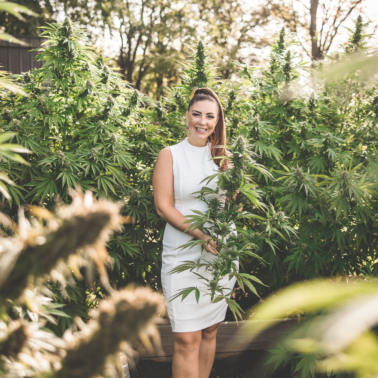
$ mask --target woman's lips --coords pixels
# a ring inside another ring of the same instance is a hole
[[[204,128],[201,128],[195,127],[196,130],[198,134],[199,134],[203,135],[207,133],[208,129]]]

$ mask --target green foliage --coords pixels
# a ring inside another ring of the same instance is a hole
[[[363,31],[364,25],[360,18],[344,52],[337,55],[337,60],[311,71],[290,52],[291,42],[287,42],[282,30],[278,42],[273,46],[269,66],[261,69],[242,67],[241,74],[244,84],[249,90],[248,96],[237,98],[235,110],[227,118],[229,125],[234,113],[239,119],[238,126],[232,130],[232,137],[241,135],[248,139],[254,151],[261,156],[261,161],[276,179],[267,183],[261,175],[257,183],[261,189],[261,198],[270,201],[276,212],[286,214],[299,237],[276,238],[269,237],[274,249],[267,243],[259,243],[259,237],[253,242],[259,247],[255,252],[270,264],[265,266],[254,261],[244,265],[244,270],[260,278],[269,288],[260,288],[265,292],[296,281],[320,276],[349,275],[358,274],[366,261],[375,261],[377,254],[376,248],[377,230],[376,216],[377,184],[376,176],[377,118],[373,108],[373,99],[377,97],[376,78],[370,69],[360,71],[343,69],[339,73],[338,81],[327,73],[336,71],[339,62],[352,62],[368,52]],[[323,81],[317,80],[319,71]]]
[[[268,67],[241,67],[239,84],[220,80],[213,69],[204,45],[199,43],[188,63],[183,65],[182,83],[167,89],[164,97],[155,102],[121,81],[119,76],[111,71],[102,57],[94,54],[85,44],[85,34],[68,20],[63,24],[49,25],[44,32],[50,41],[39,52],[39,59],[47,61],[43,67],[23,75],[23,90],[30,95],[28,99],[16,94],[1,93],[0,123],[4,131],[17,132],[16,142],[35,153],[27,157],[30,167],[11,161],[0,161],[0,167],[18,186],[8,187],[14,203],[37,202],[51,209],[56,197],[68,202],[66,189],[78,184],[100,196],[106,196],[126,205],[121,212],[134,217],[134,222],[112,237],[109,244],[111,282],[120,287],[131,281],[147,283],[159,289],[161,242],[165,223],[155,213],[151,183],[153,168],[158,152],[163,148],[181,141],[185,134],[185,114],[191,91],[197,86],[208,86],[218,94],[224,108],[230,147],[240,136],[245,139],[254,161],[253,166],[247,158],[241,171],[247,171],[253,186],[242,189],[241,177],[231,176],[221,183],[233,194],[239,189],[238,199],[243,197],[243,212],[233,219],[245,243],[249,243],[255,255],[245,259],[240,273],[256,277],[267,286],[255,285],[255,291],[261,296],[290,283],[320,276],[350,275],[359,274],[367,262],[376,261],[377,229],[376,160],[378,95],[373,69],[345,71],[338,69],[340,63],[353,64],[356,52],[353,46],[358,46],[358,56],[368,57],[363,27],[357,26],[347,48],[334,57],[335,62],[311,70],[291,52],[291,45],[282,29],[277,43],[273,45]],[[256,168],[263,166],[275,179],[269,179]],[[80,303],[85,303],[87,288],[82,286]],[[16,214],[14,206],[6,211],[14,218]],[[341,71],[331,77],[327,72]]]
[[[274,370],[281,366],[290,366],[293,377],[319,377],[327,375],[329,377],[357,377],[374,376],[378,370],[375,354],[378,347],[376,332],[377,315],[372,309],[376,307],[377,295],[377,279],[372,277],[373,270],[368,264],[360,276],[345,282],[339,280],[316,280],[305,283],[298,283],[280,291],[274,296],[255,308],[257,322],[254,325],[253,330],[248,326],[242,329],[243,334],[250,332],[256,336],[262,331],[291,312],[306,313],[305,317],[285,335],[276,348],[269,350],[272,355],[268,360],[267,364],[274,364]]]
[[[78,186],[85,190],[89,189],[99,197],[106,197],[131,206],[123,207],[123,215],[132,215],[135,221],[133,225],[126,225],[123,232],[113,236],[109,244],[112,261],[111,278],[114,285],[125,286],[129,281],[151,282],[155,287],[159,258],[160,235],[163,223],[154,212],[149,170],[158,152],[163,146],[166,137],[158,138],[159,127],[146,124],[145,117],[139,114],[139,110],[149,104],[150,100],[121,81],[119,76],[110,70],[101,56],[96,56],[86,45],[86,34],[68,19],[62,24],[52,24],[45,28],[43,34],[48,40],[45,46],[39,50],[38,59],[45,61],[43,67],[21,75],[22,87],[29,97],[1,92],[1,127],[19,144],[31,150],[33,154],[27,157],[28,166],[12,160],[11,151],[0,162],[1,169],[17,185],[7,187],[11,197],[7,211],[14,219],[18,216],[15,206],[29,202],[41,204],[50,210],[59,201],[70,202],[67,189]],[[64,301],[77,299],[83,306],[86,302],[87,288],[79,282],[79,292],[68,291]],[[71,315],[83,315],[82,310],[78,308]]]
[[[130,353],[131,347],[128,343],[137,339],[139,334],[149,338],[144,332],[144,328],[153,326],[157,313],[162,311],[163,299],[147,288],[128,288],[117,292],[110,286],[104,265],[108,258],[105,246],[110,234],[119,227],[124,218],[120,216],[120,207],[113,202],[106,200],[95,200],[89,191],[85,195],[71,190],[73,201],[71,205],[60,205],[53,213],[41,207],[29,206],[29,210],[32,214],[28,220],[21,208],[18,225],[1,213],[1,222],[13,231],[11,236],[1,235],[0,243],[0,373],[3,378],[20,377],[53,377],[70,378],[108,376],[109,365],[116,369],[119,364],[119,352]],[[69,315],[80,315],[86,319],[86,307],[78,302],[80,288],[72,285],[72,273],[80,277],[80,269],[85,267],[87,280],[93,281],[94,265],[100,274],[100,278],[108,293],[107,298],[96,303],[97,310],[87,324],[77,319],[70,329],[66,330],[70,322]],[[59,292],[70,296],[72,303],[66,306],[65,303],[52,303],[54,286],[59,285],[65,289]],[[63,336],[52,333],[48,328],[52,324],[62,329]]]

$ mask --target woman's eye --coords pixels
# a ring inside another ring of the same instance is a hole
[[[200,116],[200,114],[196,113],[192,113],[193,116],[196,117]],[[208,118],[212,119],[215,117],[213,116],[208,116]]]

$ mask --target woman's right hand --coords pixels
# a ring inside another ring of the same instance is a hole
[[[203,232],[199,240],[203,240],[203,246],[206,251],[213,254],[214,255],[218,255],[218,244],[208,235],[204,233]]]

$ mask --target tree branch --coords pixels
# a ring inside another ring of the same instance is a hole
[[[363,0],[356,0],[355,4],[351,6],[351,7],[347,13],[344,18],[343,17],[335,28],[334,26],[334,32],[327,47],[326,46],[325,51],[327,54],[332,44],[334,39],[338,32],[338,30],[342,24],[350,15],[357,6],[362,3]],[[336,23],[336,18],[335,21]]]

